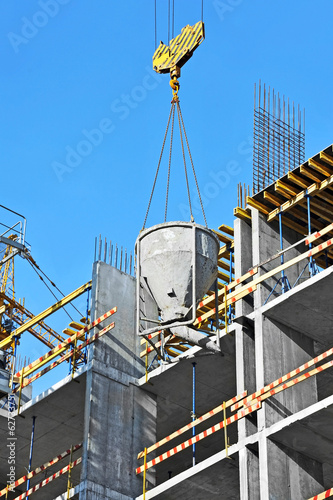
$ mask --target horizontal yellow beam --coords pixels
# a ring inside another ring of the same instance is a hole
[[[317,175],[307,167],[303,165],[300,166],[300,171],[302,174],[310,179],[314,180],[316,182],[321,182],[322,178]]]
[[[39,322],[52,314],[56,311],[63,307],[70,302],[81,295],[87,290],[91,288],[92,282],[90,281],[78,288],[62,299],[39,314],[35,316],[20,326],[10,334],[7,338],[0,342],[0,349],[3,349],[9,346],[12,342],[14,337],[20,335],[27,330],[32,327],[39,323]]]
[[[271,193],[264,191],[263,196],[264,194],[264,199],[266,199],[271,203],[276,206],[280,206],[283,202],[284,200],[279,199],[279,198]]]
[[[293,182],[293,183],[300,186],[301,187],[306,189],[309,185],[310,181],[306,181],[297,175],[293,172],[288,172],[287,177],[289,178],[287,179]]]
[[[309,159],[308,162],[309,166],[316,170],[320,173],[326,176],[328,176],[332,174],[332,173],[331,169],[322,165],[318,162],[313,159]]]
[[[246,221],[251,220],[251,215],[250,210],[246,209],[241,208],[243,207],[235,207],[233,211],[235,217],[239,218]]]
[[[246,201],[247,199],[247,204],[255,208],[259,211],[267,215],[268,213],[269,215],[269,209],[263,204],[259,202],[253,198],[249,196],[247,196]]]
[[[320,152],[320,159],[327,163],[328,164],[332,166],[333,166],[333,158],[325,153],[325,152],[321,151],[323,152]]]
[[[221,231],[222,231],[227,234],[228,234],[233,237],[234,235],[234,229],[227,225],[223,224],[221,225],[220,225],[218,229]]]
[[[285,211],[291,208],[296,205],[305,198],[306,194],[306,189],[294,197],[289,200],[285,202],[278,208],[269,213],[267,219],[268,222],[275,219],[278,215],[279,211]],[[333,175],[328,178],[324,180],[319,183],[314,183],[310,185],[307,189],[307,193],[310,195],[314,195],[319,192],[324,190],[329,186],[333,184]]]
[[[279,186],[282,190],[286,191],[289,195],[294,196],[296,196],[297,195],[299,191],[292,187],[288,184],[279,180],[277,180],[274,186],[276,191]]]
[[[222,243],[229,244],[233,242],[233,239],[227,236],[226,236],[220,232],[215,230],[212,231],[217,235],[218,238]]]

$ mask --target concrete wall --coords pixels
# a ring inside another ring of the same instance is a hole
[[[111,308],[117,306],[117,313],[108,322],[114,321],[116,325],[114,329],[93,345],[89,353],[89,360],[93,364],[87,375],[87,385],[85,415],[84,459],[82,468],[80,500],[95,500],[106,499],[125,500],[134,498],[142,492],[142,478],[135,475],[135,469],[138,465],[136,454],[143,449],[147,442],[154,442],[156,437],[156,407],[155,396],[147,393],[137,386],[136,379],[144,374],[144,365],[139,356],[139,343],[135,329],[135,279],[102,262],[96,262],[93,269],[92,308],[91,314],[92,320],[98,317]],[[147,476],[147,480],[150,485],[154,484],[154,473],[150,472]]]
[[[320,464],[307,458],[300,453],[275,443],[264,436],[264,430],[276,422],[315,403],[318,399],[316,380],[314,377],[269,399],[257,413],[258,430],[261,434],[258,447],[260,496],[255,492],[256,486],[248,489],[253,492],[243,498],[255,498],[275,500],[300,500],[307,498],[323,484],[322,468]],[[300,331],[287,327],[278,321],[269,319],[260,311],[281,274],[258,286],[254,296],[254,328],[256,385],[258,390],[314,357],[315,353],[314,342]],[[253,266],[264,262],[280,250],[279,227],[277,222],[267,223],[264,217],[256,210],[252,208],[252,242]],[[285,274],[292,286],[307,262],[303,261],[288,269]],[[283,249],[300,239],[298,235],[287,228],[283,228]],[[260,267],[259,274],[263,274],[281,263],[276,259]],[[305,251],[303,246],[289,250],[285,257],[286,261]],[[277,285],[276,291],[281,295],[281,286]],[[270,301],[274,299],[272,294]]]

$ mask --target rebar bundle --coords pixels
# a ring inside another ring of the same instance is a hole
[[[284,95],[281,99],[279,94],[272,90],[272,96],[270,86],[267,93],[265,83],[262,92],[261,81],[259,81],[259,89],[257,97],[257,89],[255,83],[254,92],[254,134],[253,157],[253,194],[255,194],[291,170],[299,166],[305,159],[305,112],[303,109],[303,119],[299,104],[296,112],[294,102],[290,106],[289,97],[286,102]]]

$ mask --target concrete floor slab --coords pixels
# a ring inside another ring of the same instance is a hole
[[[62,380],[46,391],[21,407],[20,415],[15,417],[16,457],[16,480],[25,474],[28,465],[32,425],[32,417],[36,415],[35,426],[35,434],[32,465],[32,470],[47,462],[74,445],[82,442],[83,432],[84,404],[86,383],[86,366],[76,373],[74,380],[69,376]],[[32,495],[35,500],[49,498],[54,498],[66,491],[67,487],[67,475],[63,475]],[[42,481],[68,464],[70,459],[66,457],[63,461],[57,463],[31,480],[30,488]],[[8,451],[3,445],[0,452],[0,489],[5,486],[6,476],[8,472],[8,465],[7,461]],[[6,410],[0,410],[0,434],[2,443],[7,442],[8,434],[8,414]],[[81,464],[72,471],[73,484],[79,484]],[[21,487],[15,488],[15,495],[10,494],[8,499],[15,498],[25,488],[26,482]],[[76,460],[83,452],[79,450],[73,456]]]
[[[333,293],[333,268],[332,266],[282,295],[269,302],[250,315],[251,317],[255,314],[261,313],[269,318],[301,332],[325,345],[329,343],[333,345],[332,337],[333,323],[333,309],[332,305]]]
[[[211,410],[236,395],[236,390],[234,344],[234,335],[227,335],[221,343],[224,356],[217,354],[210,354],[187,359],[181,358],[180,362],[167,365],[163,365],[150,373],[148,385],[144,378],[138,382],[142,388],[157,395],[158,411],[158,417],[157,440],[163,438],[191,421],[193,390],[192,380],[193,370],[193,362],[196,362],[196,415],[199,416]],[[190,447],[156,466],[157,484],[167,480],[170,472],[174,475],[192,466],[192,448]],[[201,462],[210,456],[224,449],[224,437],[222,431],[218,440],[213,436],[209,436],[196,445],[196,462]],[[192,437],[192,429],[157,451],[158,455],[166,451],[170,448]],[[197,427],[196,433],[200,432],[223,420],[223,413],[221,412]],[[229,433],[230,443],[236,442],[237,437],[236,425],[230,427]],[[194,346],[193,350],[197,355],[200,350]]]

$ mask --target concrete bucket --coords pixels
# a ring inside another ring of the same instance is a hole
[[[148,288],[160,311],[161,323],[173,326],[182,322],[189,324],[195,320],[196,308],[198,303],[214,282],[217,276],[217,260],[219,248],[219,241],[212,231],[200,225],[187,222],[170,222],[151,227],[143,231],[139,236],[136,242],[136,249],[138,257],[139,279],[144,279]]]

